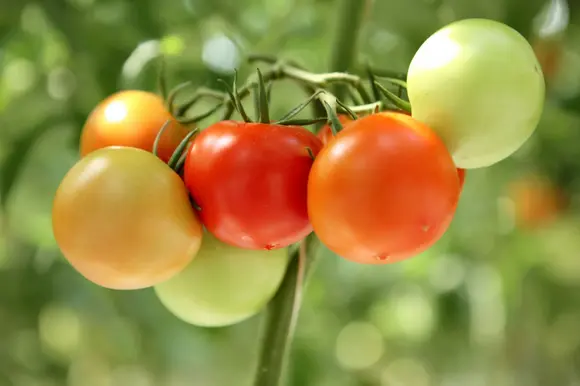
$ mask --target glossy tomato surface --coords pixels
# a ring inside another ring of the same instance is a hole
[[[202,226],[191,206],[185,186],[178,175],[151,153],[139,149],[124,147],[110,147],[97,150],[82,158],[65,176],[56,192],[53,205],[52,219],[54,236],[63,254],[73,267],[89,280],[104,287],[115,289],[136,289],[148,287],[170,278],[184,268],[196,254],[201,244]]]
[[[201,207],[200,215],[206,228],[219,239],[231,245],[249,249],[273,249],[285,247],[302,239],[312,230],[308,217],[306,200],[308,175],[313,162],[306,148],[317,154],[322,146],[320,140],[313,134],[302,127],[228,121],[222,121],[203,130],[195,139],[185,162],[184,180],[196,203]]]
[[[312,167],[308,188],[308,209],[314,231],[325,245],[338,255],[356,262],[372,264],[382,264],[396,262],[413,256],[425,250],[442,236],[452,220],[458,201],[460,190],[457,170],[444,144],[431,129],[407,115],[399,113],[379,113],[354,121],[321,151]]]
[[[88,118],[83,128],[80,145],[81,156],[83,156],[97,149],[109,146],[125,146],[139,148],[148,151],[152,151],[155,138],[166,121],[171,119],[171,123],[166,129],[160,139],[158,154],[161,159],[167,162],[175,149],[188,133],[187,128],[175,121],[167,110],[161,97],[149,92],[135,90],[119,91],[110,96],[97,105]]]
[[[544,77],[539,63],[531,46],[520,34],[510,27],[499,22],[482,19],[465,19],[450,24],[430,36],[415,54],[410,65],[407,78],[409,99],[412,106],[412,116],[436,131],[446,144],[459,168],[478,168],[492,165],[508,157],[520,148],[535,130],[543,110],[545,95]]]
[[[281,283],[285,273],[288,260],[287,249],[280,249],[269,251],[247,250],[227,245],[205,231],[201,248],[195,259],[181,272],[169,280],[155,286],[155,291],[162,304],[173,314],[184,321],[194,325],[206,327],[219,327],[238,323],[258,313],[274,295]]]

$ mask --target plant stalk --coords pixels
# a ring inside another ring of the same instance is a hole
[[[317,237],[313,233],[300,243],[298,251],[293,252],[285,277],[277,293],[268,305],[260,350],[256,375],[253,386],[281,386],[284,381],[287,360],[301,304],[302,293],[307,275],[311,270],[315,252],[320,243]],[[367,0],[363,2],[359,0],[344,0],[339,12],[337,37],[333,47],[331,71],[346,71],[351,66],[354,54],[356,50],[355,44],[358,38],[365,6],[371,3]],[[281,71],[271,74],[272,78],[283,77]]]

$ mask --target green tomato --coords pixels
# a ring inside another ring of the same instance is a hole
[[[442,138],[459,168],[476,168],[489,166],[506,158],[519,149],[535,130],[542,112],[545,98],[545,86],[543,74],[530,44],[515,30],[499,22],[483,19],[467,19],[452,23],[436,32],[425,41],[413,58],[408,71],[408,93],[413,117],[427,124]]]
[[[288,260],[288,252],[286,248],[269,251],[263,250],[245,250],[225,244],[206,231],[203,236],[202,245],[195,259],[180,273],[168,280],[154,287],[157,296],[165,307],[177,317],[191,324],[204,327],[218,327],[230,325],[240,322],[258,313],[274,295],[281,283],[286,271]]]

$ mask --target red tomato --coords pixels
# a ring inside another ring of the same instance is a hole
[[[348,129],[341,132],[318,155],[311,171],[308,188],[308,211],[314,231],[325,245],[338,255],[356,262],[372,264],[382,264],[396,262],[413,256],[425,250],[439,239],[447,229],[453,217],[459,198],[459,180],[454,162],[442,141],[428,127],[409,116],[401,113],[387,112],[360,118],[349,125]]]
[[[317,134],[317,136],[322,142],[324,146],[332,139],[334,138],[334,134],[333,136],[332,130],[329,124],[327,124],[321,128]],[[343,129],[348,123],[352,122],[352,120],[349,116],[340,114],[338,117],[340,122],[343,126]]]
[[[458,167],[457,171],[459,179],[459,182],[460,192],[461,190],[462,192],[465,181],[465,173],[466,173],[465,169],[459,168]]]
[[[138,148],[148,151],[152,151],[154,141],[159,131],[166,121],[171,119],[172,123],[165,130],[160,140],[158,154],[163,161],[167,162],[175,149],[189,132],[187,128],[175,121],[165,106],[162,98],[153,93],[135,90],[119,91],[110,96],[97,105],[88,118],[83,129],[80,145],[81,157],[97,149],[110,146],[124,146]]]
[[[248,249],[275,249],[287,246],[300,240],[312,231],[307,212],[307,179],[313,162],[306,148],[317,154],[323,145],[316,136],[302,127],[228,121],[224,121],[213,125],[204,130],[195,138],[187,157],[184,170],[184,180],[195,201],[201,207],[200,216],[206,228],[219,239],[228,244]]]

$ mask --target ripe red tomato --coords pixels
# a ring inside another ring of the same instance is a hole
[[[175,149],[188,133],[188,129],[174,120],[165,107],[163,100],[155,94],[148,92],[135,90],[119,91],[110,96],[97,105],[90,114],[83,128],[80,144],[81,157],[97,149],[109,146],[125,146],[138,148],[148,151],[152,151],[154,141],[159,131],[166,121],[171,119],[172,123],[165,130],[160,140],[158,154],[163,161],[167,162]]]
[[[327,124],[321,128],[317,134],[317,136],[321,141],[324,147],[330,140],[334,139],[334,134],[333,136],[332,130],[329,124]],[[342,125],[343,125],[343,129],[353,120],[347,115],[340,114],[342,115],[338,115],[339,120]]]
[[[352,122],[346,130],[340,132],[318,155],[311,171],[308,188],[308,211],[314,231],[325,245],[339,256],[361,263],[380,264],[396,262],[413,256],[425,250],[439,239],[447,229],[453,217],[459,198],[459,178],[451,156],[438,136],[426,126],[405,114],[389,112],[371,115]]]
[[[231,245],[249,249],[273,249],[285,247],[300,240],[310,233],[312,229],[307,214],[307,179],[313,162],[306,148],[317,154],[323,145],[316,136],[304,128],[295,126],[285,126],[270,124],[223,121],[206,128],[195,138],[187,157],[184,170],[184,180],[195,201],[201,208],[200,214],[205,227],[220,240]]]
[[[459,185],[460,191],[462,191],[464,186],[465,180],[465,176],[466,172],[465,169],[459,168],[458,167],[457,171],[459,179]]]
[[[146,151],[128,147],[107,147],[90,153],[73,166],[63,179],[55,195],[52,213],[52,221],[54,236],[64,256],[76,270],[89,280],[101,286],[113,289],[136,289],[148,287],[169,279],[187,266],[200,248],[202,236],[202,226],[191,206],[187,192],[181,178],[161,161]]]

